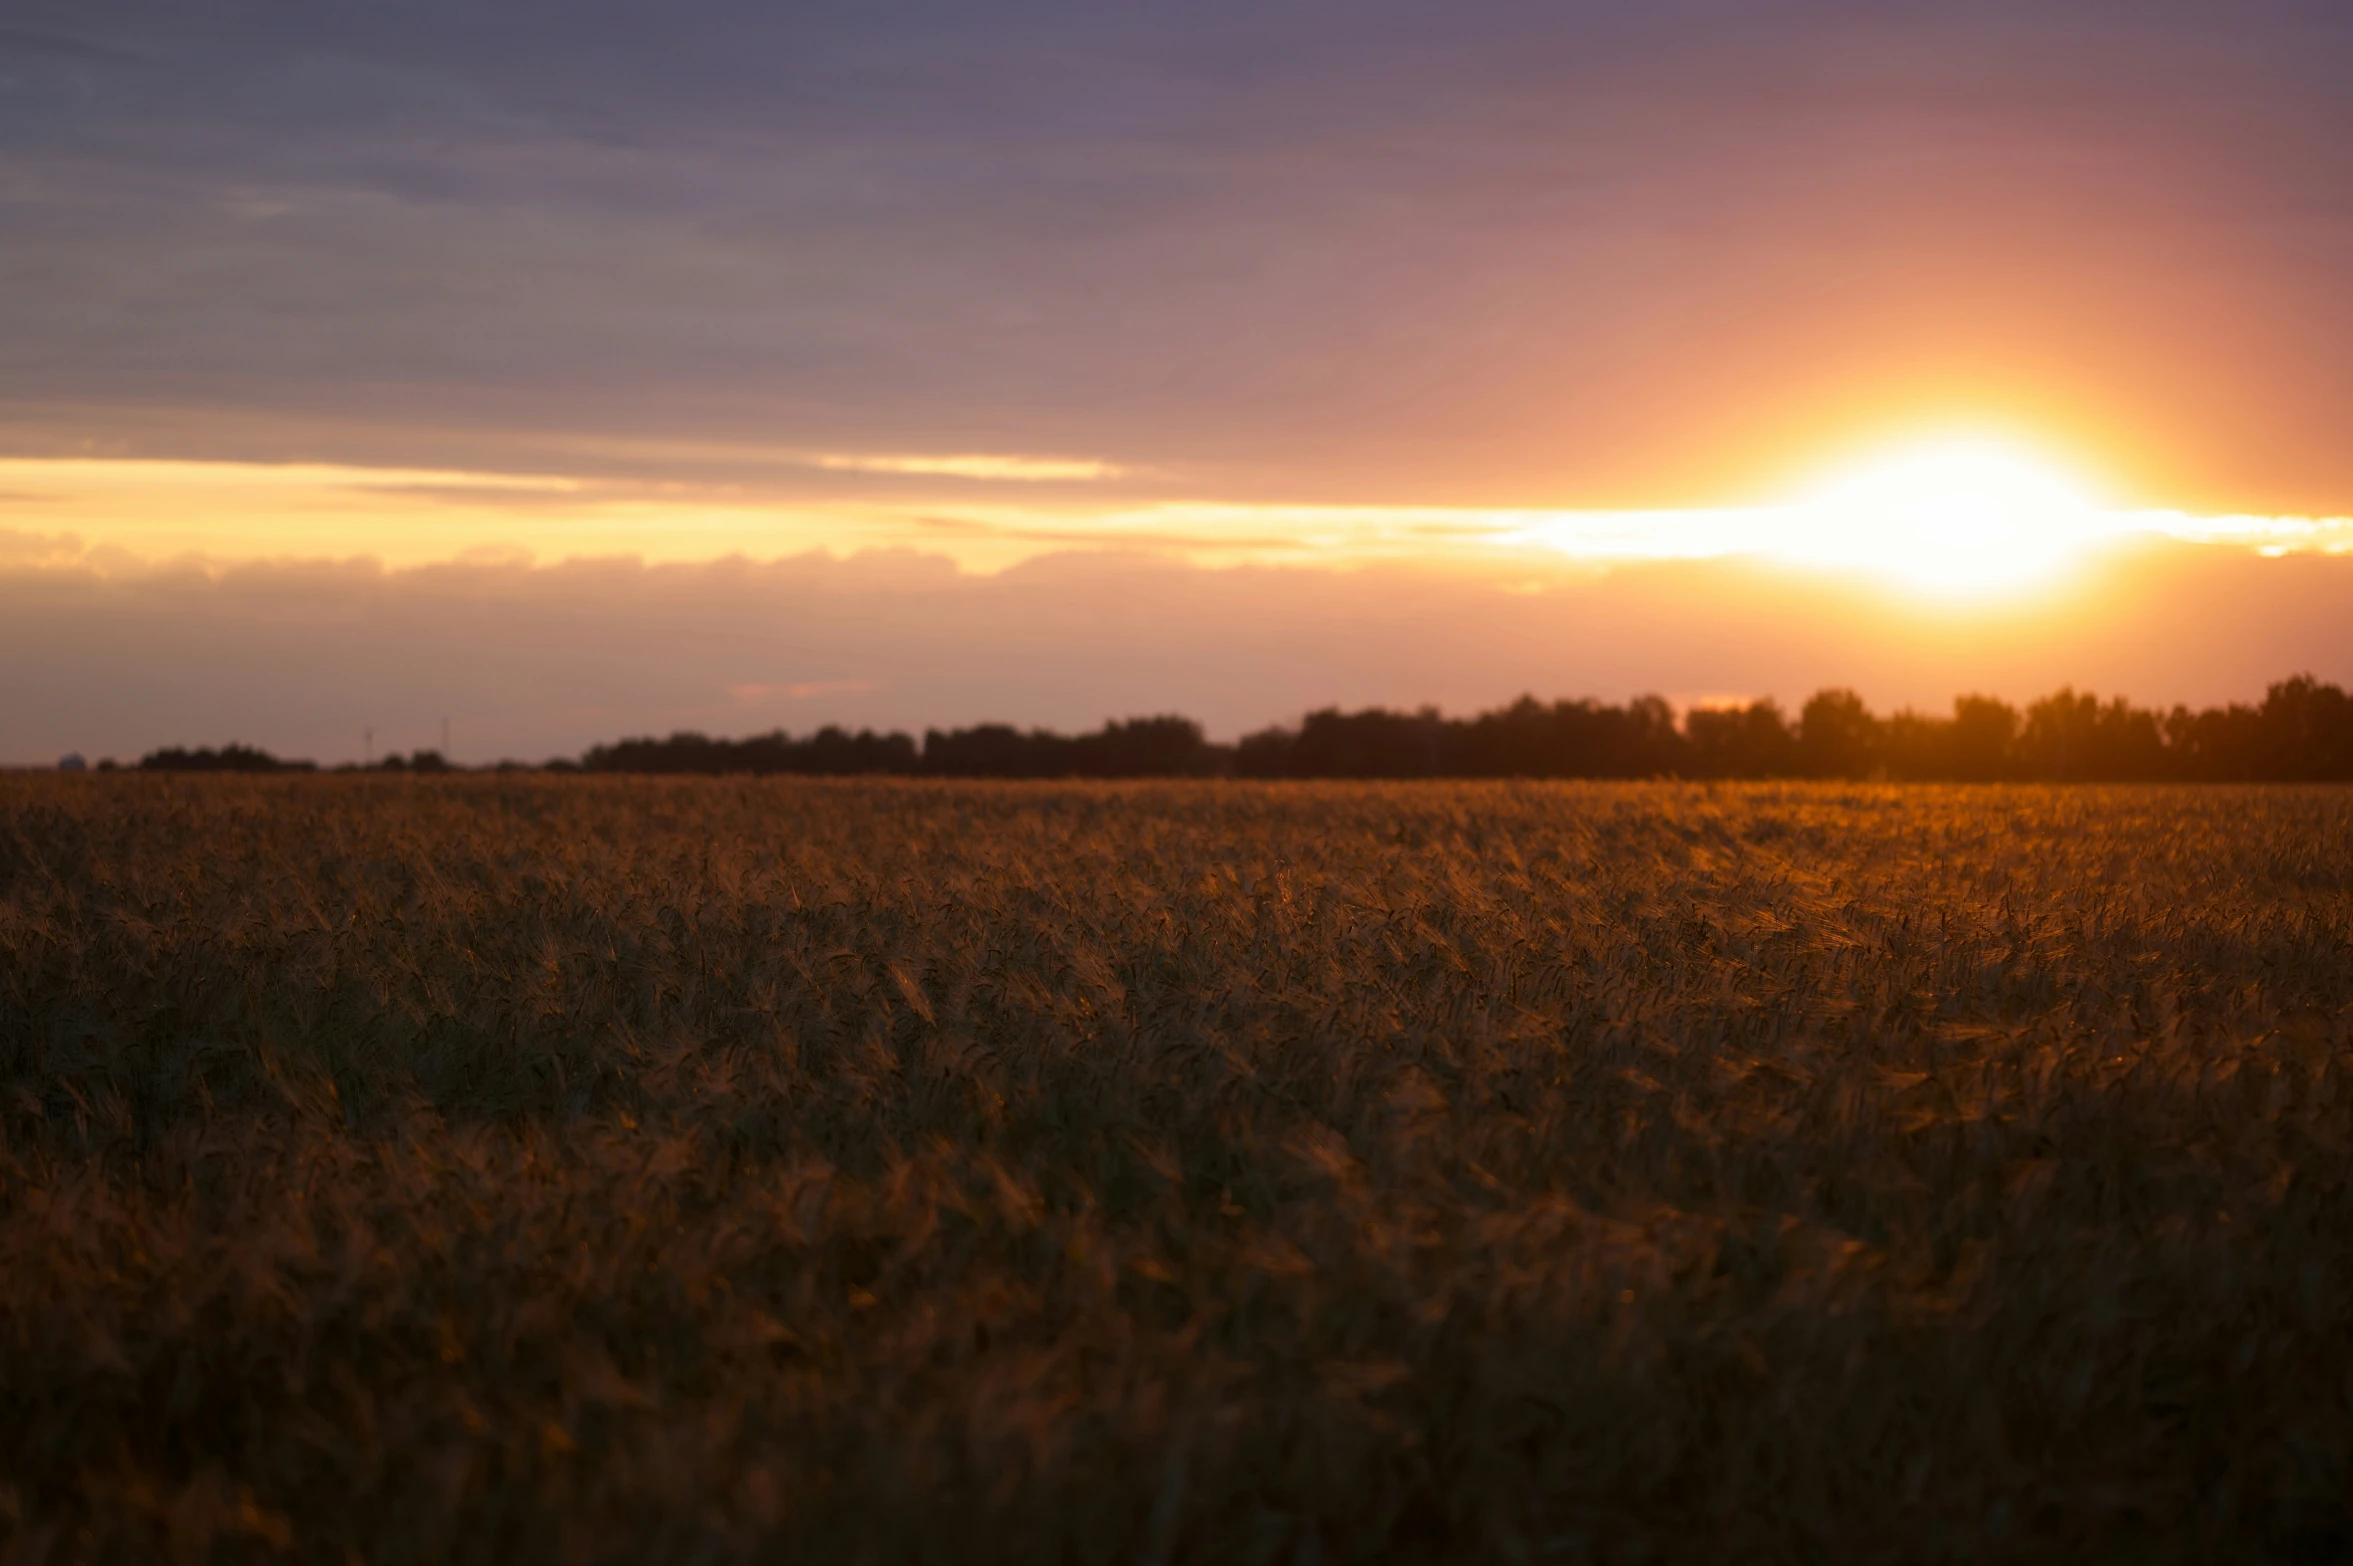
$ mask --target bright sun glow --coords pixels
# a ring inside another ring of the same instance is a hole
[[[1950,439],[1904,447],[1839,473],[1804,493],[1781,517],[1768,553],[1810,565],[1865,570],[1937,593],[1969,595],[2015,589],[2050,578],[2093,543],[2117,530],[2115,521],[2061,465],[2028,450],[1988,439]]]
[[[133,571],[258,559],[375,560],[387,568],[633,557],[655,564],[908,550],[988,574],[1055,552],[1121,549],[1177,556],[1209,569],[1252,564],[1427,565],[1506,573],[1512,583],[1538,582],[1564,561],[1585,567],[1764,558],[1871,579],[1922,599],[1995,604],[2026,599],[2099,547],[2136,538],[2287,554],[2353,554],[2353,517],[2229,515],[2107,508],[2066,466],[2025,445],[1979,436],[1915,441],[1821,473],[1774,504],[1708,509],[1617,511],[1281,503],[1136,495],[1106,481],[1052,487],[1045,478],[1142,471],[1076,459],[859,457],[871,491],[745,485],[742,468],[836,467],[851,460],[734,447],[657,447],[654,456],[736,462],[723,479],[701,483],[674,477],[0,455],[0,577],[14,570]],[[919,498],[890,487],[906,472],[927,486]]]

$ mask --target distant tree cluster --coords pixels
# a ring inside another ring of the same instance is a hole
[[[233,742],[216,750],[211,748],[189,749],[174,747],[157,750],[142,758],[138,765],[139,770],[162,772],[216,772],[261,773],[308,772],[317,771],[316,762],[305,760],[283,760],[264,750]]]
[[[590,749],[578,764],[583,771],[635,773],[730,773],[846,776],[915,772],[919,759],[915,742],[904,733],[879,734],[867,729],[853,734],[831,725],[797,741],[781,730],[737,740],[717,739],[683,731],[666,739],[634,738]]]
[[[233,742],[219,749],[170,747],[152,752],[139,761],[137,770],[159,772],[307,773],[319,771],[317,762],[303,759],[281,759],[267,751]],[[396,752],[367,765],[343,764],[333,770],[340,772],[376,771],[387,772],[443,773],[458,770],[436,750],[422,748],[405,757]],[[113,761],[101,761],[99,770],[114,770]]]
[[[1961,696],[1948,717],[1905,710],[1879,718],[1850,690],[1822,690],[1791,721],[1774,701],[1688,712],[1679,728],[1658,698],[1640,698],[1621,708],[1578,701],[1543,705],[1531,699],[1465,720],[1373,709],[1348,715],[1333,709],[1310,714],[1297,730],[1272,730],[1244,738],[1237,750],[1240,775],[1267,777],[1500,777],[1875,778],[1954,781],[2353,781],[2353,700],[2340,688],[2302,676],[2271,685],[2261,705],[2159,711],[2064,689],[2019,709],[1990,696]]]
[[[884,775],[1053,779],[1231,776],[1250,778],[1802,778],[1967,781],[2353,781],[2353,698],[2337,686],[2301,676],[2273,684],[2260,704],[2162,711],[2064,689],[2020,709],[1988,695],[1960,696],[1947,716],[1903,710],[1881,718],[1850,689],[1821,690],[1792,719],[1772,700],[1676,715],[1664,698],[1645,695],[1620,706],[1586,699],[1545,704],[1531,697],[1467,718],[1446,718],[1435,709],[1310,712],[1296,728],[1268,728],[1229,746],[1210,743],[1194,720],[1170,715],[1126,719],[1074,736],[997,724],[911,735],[826,727],[797,740],[783,731],[730,740],[689,732],[622,740],[546,766],[546,771],[657,774]],[[281,760],[261,750],[233,743],[218,750],[161,749],[138,763],[146,771],[313,772],[315,762]],[[378,761],[371,770],[427,773],[454,770],[437,751]]]
[[[364,766],[342,765],[336,771],[356,771],[407,772],[431,774],[459,770],[446,760],[440,751],[433,749],[420,749],[405,757],[397,753],[389,754],[380,760]]]
[[[1622,778],[1673,775],[1685,770],[1689,745],[1677,728],[1672,708],[1660,697],[1641,697],[1620,708],[1588,700],[1542,703],[1524,696],[1514,704],[1467,719],[1445,719],[1433,707],[1406,714],[1375,708],[1351,714],[1332,708],[1309,714],[1297,730],[1271,729],[1245,737],[1237,747],[1236,773],[1248,777],[1403,778],[1410,777],[1577,777]]]
[[[718,772],[847,776],[877,774],[1020,778],[1199,776],[1231,772],[1232,749],[1208,744],[1198,723],[1179,717],[1149,717],[1109,723],[1100,731],[1072,736],[995,724],[926,733],[921,746],[904,733],[847,732],[831,726],[798,741],[781,731],[733,741],[684,732],[663,740],[641,737],[591,749],[579,763],[584,771],[660,773]]]
[[[1037,729],[1024,734],[1003,724],[925,733],[922,771],[943,776],[1090,777],[1094,778],[1208,776],[1232,771],[1233,749],[1208,743],[1199,724],[1179,716],[1153,716],[1108,723],[1099,731],[1068,737]]]

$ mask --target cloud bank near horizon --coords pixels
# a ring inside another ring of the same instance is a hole
[[[1131,552],[1048,554],[987,577],[911,551],[694,564],[474,562],[393,571],[370,563],[247,563],[210,570],[167,566],[109,575],[79,563],[21,561],[0,571],[0,764],[49,764],[66,751],[131,758],[162,745],[241,741],[329,762],[358,758],[368,728],[378,753],[437,745],[445,717],[460,760],[540,759],[625,735],[693,728],[724,735],[840,724],[914,730],[995,720],[1076,730],[1121,716],[1181,711],[1225,738],[1329,704],[1485,708],[1529,691],[1541,697],[1662,693],[1682,704],[1770,694],[1793,706],[1821,686],[1852,685],[1876,708],[1940,709],[1965,690],[2025,700],[2067,683],[2158,705],[2254,699],[2268,681],[2299,671],[2353,684],[2341,608],[2353,594],[2353,557],[2304,554],[2269,560],[2239,548],[2162,543],[2114,557],[2060,601],[1925,612],[1864,584],[1726,560],[1647,563],[1539,585],[1381,565],[1346,572],[1291,566],[1203,567]]]

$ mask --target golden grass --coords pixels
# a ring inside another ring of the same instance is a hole
[[[2332,1559],[2353,1548],[2353,794],[2343,791],[1631,785],[953,785],[748,781],[36,778],[0,780],[0,1532],[11,1560],[141,1559],[1014,1561]]]

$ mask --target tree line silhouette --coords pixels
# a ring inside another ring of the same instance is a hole
[[[137,770],[167,772],[307,773],[320,771],[317,762],[305,759],[282,759],[265,750],[234,742],[217,749],[172,747],[151,752],[137,763]],[[419,750],[407,757],[395,753],[364,765],[344,764],[331,769],[337,772],[371,771],[437,773],[458,770],[435,750]],[[109,758],[98,763],[98,771],[120,770],[116,762]]]
[[[317,763],[306,760],[282,760],[264,750],[233,742],[216,750],[209,748],[188,749],[173,747],[152,752],[138,762],[138,769],[144,771],[268,773],[318,771]],[[99,764],[100,771],[116,771],[116,763],[103,759]]]
[[[1197,722],[1172,715],[1128,719],[1079,736],[993,724],[911,735],[826,727],[798,739],[781,730],[734,740],[688,732],[620,740],[546,769],[582,773],[880,775],[1049,779],[1211,776],[1258,778],[1805,778],[1943,781],[2353,781],[2353,698],[2337,686],[2300,676],[2272,684],[2260,704],[2162,711],[2065,689],[2019,708],[1987,695],[1960,696],[1947,716],[1903,710],[1881,718],[1849,689],[1819,691],[1792,718],[1771,700],[1676,714],[1663,698],[1647,695],[1617,706],[1589,699],[1540,702],[1531,696],[1468,718],[1447,718],[1433,708],[1311,711],[1297,726],[1263,729],[1230,746],[1208,742]],[[239,744],[218,750],[159,750],[138,763],[143,771],[314,771]],[[444,758],[431,751],[375,764],[374,770],[450,771]]]
[[[1101,778],[1232,775],[1235,748],[1207,743],[1198,723],[1175,715],[1110,722],[1099,731],[1072,736],[993,723],[956,730],[927,730],[920,746],[906,733],[849,732],[830,726],[797,741],[781,731],[732,741],[683,732],[664,740],[641,737],[591,749],[578,765],[588,772],[736,772],[842,776],[882,774],[1017,778]]]

